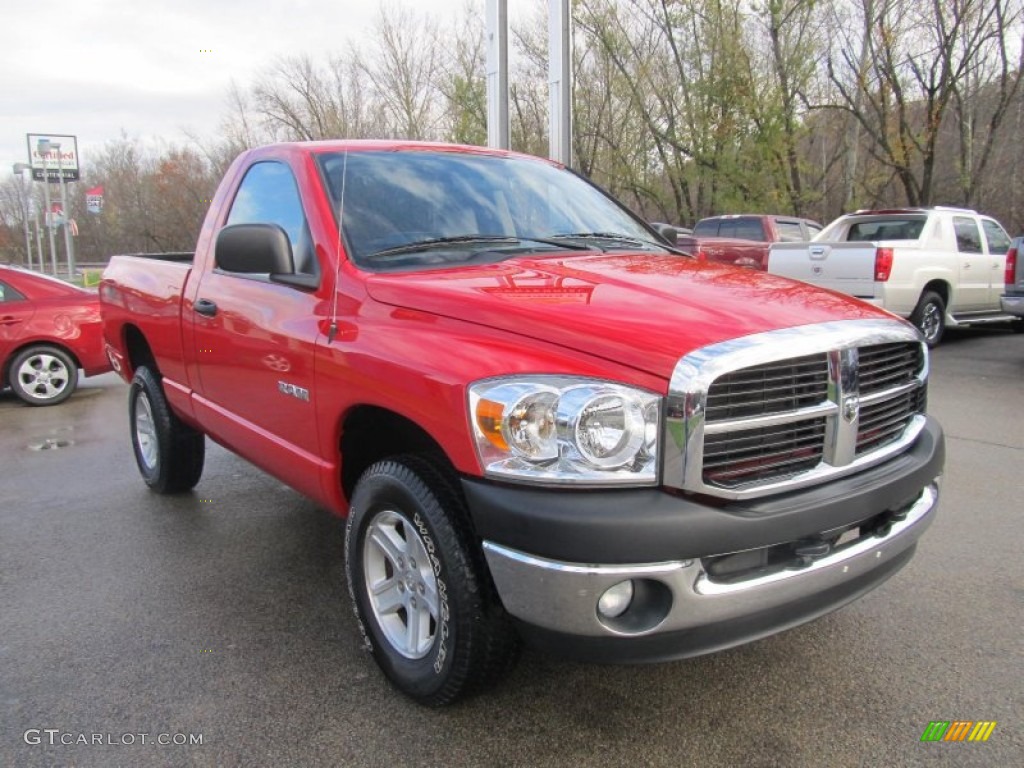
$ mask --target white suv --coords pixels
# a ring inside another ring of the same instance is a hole
[[[997,220],[968,209],[937,207],[932,208],[860,211],[837,218],[808,244],[772,244],[767,271],[847,293],[914,321],[932,347],[937,344],[947,326],[1009,319],[1000,310],[1006,256],[1011,241]]]

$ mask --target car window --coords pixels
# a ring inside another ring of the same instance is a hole
[[[805,236],[802,228],[799,222],[776,220],[776,226],[778,230],[781,242],[799,242],[805,240]]]
[[[988,247],[989,254],[1005,254],[1010,248],[1010,239],[1000,225],[996,222],[992,220],[982,220],[982,228]]]
[[[762,241],[766,240],[763,227],[761,220],[757,218],[744,217],[733,219],[722,220],[719,229],[719,236],[724,237]]]
[[[2,303],[25,300],[25,296],[8,284],[0,280],[0,303]]]
[[[343,209],[341,216],[347,251],[357,265],[371,269],[400,269],[410,267],[444,268],[476,257],[501,259],[538,248],[538,243],[499,243],[483,248],[473,239],[557,238],[578,249],[570,242],[574,234],[611,233],[646,244],[652,236],[644,225],[605,193],[573,173],[537,159],[480,155],[442,151],[368,151],[325,153],[318,157],[335,209]],[[393,258],[375,259],[378,254],[393,250]],[[468,240],[468,247],[447,241]],[[438,247],[416,248],[434,242]]]
[[[718,237],[720,221],[719,219],[706,219],[697,222],[693,230],[693,235],[699,237]]]
[[[823,231],[823,227],[817,224],[809,222],[805,222],[808,232],[808,236],[813,239],[814,238]]]
[[[955,217],[953,219],[958,251],[962,253],[983,253],[980,235],[977,224],[973,219],[965,217]]]
[[[848,231],[846,240],[852,242],[861,242],[903,240],[915,240],[919,238],[926,222],[926,218],[920,217],[916,218],[885,216],[887,217],[859,221],[853,224]]]
[[[318,271],[308,227],[296,182],[290,168],[279,162],[260,162],[253,165],[247,172],[234,199],[226,224],[268,223],[280,225],[288,235],[292,248],[296,272],[316,275]]]

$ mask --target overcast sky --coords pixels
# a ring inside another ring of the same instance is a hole
[[[125,132],[132,137],[185,141],[185,129],[204,136],[214,134],[225,112],[226,92],[232,80],[246,87],[262,69],[279,57],[307,53],[317,60],[344,49],[347,40],[364,38],[373,27],[381,0],[56,0],[1,0],[0,13],[4,33],[0,51],[0,178],[9,175],[14,162],[28,162],[26,133],[77,135],[80,159],[87,164],[90,152]],[[399,4],[453,18],[467,0],[407,0]],[[527,1],[511,0],[511,7]]]

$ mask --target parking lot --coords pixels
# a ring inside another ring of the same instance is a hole
[[[87,381],[69,402],[53,408],[26,408],[9,393],[0,399],[0,766],[618,766],[1007,766],[1024,764],[1024,573],[1021,489],[1024,459],[1024,335],[993,329],[952,332],[933,354],[928,406],[947,430],[947,463],[940,514],[909,566],[875,592],[823,619],[751,645],[706,657],[656,666],[610,667],[574,664],[527,651],[513,675],[496,691],[445,710],[422,709],[393,691],[361,647],[342,572],[343,523],[223,449],[210,444],[205,475],[193,494],[158,498],[138,478],[127,437],[126,389],[113,374]],[[920,735],[933,720],[997,721],[986,743],[924,743]]]

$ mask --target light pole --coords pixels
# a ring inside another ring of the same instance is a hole
[[[51,148],[57,152],[58,162],[58,169],[59,183],[61,192],[62,214],[62,226],[64,231],[64,235],[68,268],[68,280],[74,282],[75,272],[74,250],[69,225],[69,205],[67,197],[66,186],[62,168],[61,143],[57,142],[51,142]]]
[[[44,222],[48,232],[50,255],[53,275],[57,276],[57,268],[56,249],[53,228],[51,225],[52,221],[51,201],[49,191],[48,164],[48,157],[52,143],[47,139],[39,139],[37,146],[37,150],[43,159],[44,177],[44,199],[46,208],[44,218]]]
[[[28,214],[27,195],[24,183],[23,171],[31,170],[30,165],[23,163],[15,163],[13,166],[13,171],[19,178],[19,192],[22,205],[22,210],[27,261],[28,268],[32,269],[33,260],[32,256],[31,239],[28,220]]]

